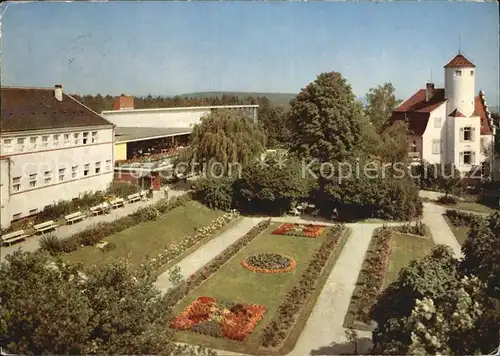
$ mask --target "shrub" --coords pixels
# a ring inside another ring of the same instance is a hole
[[[62,247],[63,245],[61,239],[60,239],[56,236],[51,234],[43,236],[40,240],[40,248],[48,252],[52,255],[56,255],[62,252]]]
[[[483,219],[482,217],[476,214],[463,212],[451,209],[447,209],[449,210],[446,210],[445,214],[451,222],[454,225],[459,227],[462,226],[466,226],[471,227],[474,223],[482,221]]]
[[[202,178],[197,181],[194,186],[195,198],[202,203],[213,209],[217,209],[225,211],[228,211],[234,207],[234,179],[229,177],[224,177],[222,178]]]
[[[437,200],[437,201],[439,204],[448,205],[454,205],[458,204],[458,198],[454,196],[450,195],[446,196],[440,196]]]
[[[430,234],[429,228],[423,223],[419,221],[415,223],[407,223],[401,226],[393,227],[392,229],[401,233],[407,234],[411,234],[421,236],[429,236]]]
[[[117,197],[120,197],[125,199],[128,195],[134,194],[140,192],[140,187],[136,185],[134,185],[128,182],[112,182],[109,187],[107,192],[109,195],[113,195]]]

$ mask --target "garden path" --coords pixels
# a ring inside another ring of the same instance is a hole
[[[89,217],[80,222],[70,225],[63,225],[57,228],[52,234],[63,239],[69,237],[78,232],[82,231],[91,226],[97,223],[104,222],[111,222],[117,219],[131,214],[140,208],[144,208],[153,204],[164,198],[163,192],[160,194],[154,194],[153,197],[147,200],[125,205],[125,207],[111,210],[110,214]],[[0,262],[5,260],[5,257],[10,254],[19,249],[23,251],[32,252],[36,251],[40,246],[39,241],[43,235],[35,235],[26,239],[26,241],[9,246],[0,246]],[[169,193],[169,199],[185,194],[186,190],[177,190],[172,188]]]
[[[461,247],[454,235],[452,231],[446,222],[443,216],[447,209],[444,207],[431,203],[424,203],[424,208],[422,221],[430,228],[432,235],[435,244],[442,244],[450,246],[458,258],[464,257],[461,251]]]

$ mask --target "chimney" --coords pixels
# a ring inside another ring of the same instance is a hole
[[[115,100],[114,107],[115,110],[133,110],[134,108],[134,97],[132,96],[126,96],[122,94]]]
[[[434,92],[434,83],[427,83],[426,86],[425,99],[427,103],[433,96]]]
[[[55,85],[55,88],[54,95],[57,101],[62,102],[63,98],[63,89],[62,85]]]

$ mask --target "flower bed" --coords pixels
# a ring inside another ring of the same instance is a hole
[[[288,272],[296,268],[296,261],[292,257],[271,253],[262,254],[251,256],[243,260],[241,264],[245,268],[254,272],[263,273],[283,273]]]
[[[228,302],[217,302],[214,298],[208,297],[200,297],[194,301],[172,321],[171,327],[178,330],[187,330],[209,336],[216,337],[222,337],[233,340],[241,341],[245,341],[252,332],[257,324],[262,318],[266,309],[264,306],[256,305],[245,305]]]
[[[294,236],[314,238],[318,237],[322,234],[326,227],[325,225],[320,225],[310,224],[306,225],[302,224],[284,223],[272,232],[272,234],[277,235],[281,235]]]

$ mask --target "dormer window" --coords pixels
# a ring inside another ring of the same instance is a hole
[[[455,72],[455,76],[461,76],[462,73],[461,70],[456,70]]]

